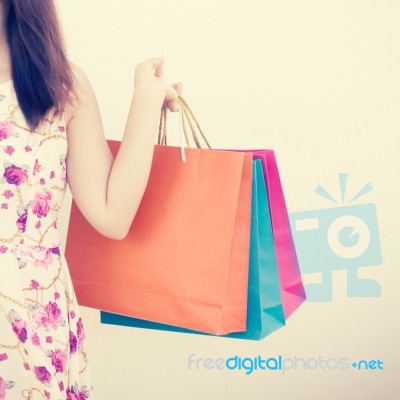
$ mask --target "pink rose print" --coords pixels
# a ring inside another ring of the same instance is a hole
[[[7,252],[8,248],[6,246],[2,245],[1,247],[0,245],[0,254],[5,254]]]
[[[1,205],[1,209],[8,209],[8,204],[6,203],[2,203]]]
[[[67,170],[66,165],[65,158],[61,157],[60,159],[60,163],[62,167],[61,175],[60,178],[61,182],[65,183],[67,178]]]
[[[51,374],[44,366],[40,366],[38,367],[34,367],[34,372],[36,376],[41,383],[45,383],[45,384],[50,382],[52,378]]]
[[[17,227],[19,231],[24,232],[25,232],[27,219],[27,212],[24,212],[24,213],[20,215],[17,221]]]
[[[39,165],[39,163],[37,159],[36,159],[34,164],[33,171],[33,175],[34,177],[37,173],[38,172],[42,171],[41,170],[41,165]]]
[[[24,148],[25,151],[28,152],[32,151],[32,148],[30,146],[26,145]]]
[[[67,396],[67,400],[84,400],[88,398],[89,398],[89,391],[88,391],[86,386],[81,387],[80,391],[77,384],[75,384],[75,385],[68,388],[66,392]]]
[[[6,391],[7,389],[11,389],[15,384],[14,382],[10,381],[4,381],[4,380],[0,375],[0,400],[2,400],[6,399]]]
[[[0,362],[5,361],[9,358],[8,357],[7,353],[3,353],[1,354],[0,355]]]
[[[40,285],[39,282],[38,282],[35,280],[31,280],[31,288],[36,289],[38,289]]]
[[[57,304],[54,302],[50,302],[45,306],[45,310],[47,313],[50,326],[54,329],[57,329],[61,322],[61,311]]]
[[[4,149],[4,151],[5,153],[11,156],[15,151],[14,147],[9,145]]]
[[[40,346],[40,339],[37,333],[36,332],[31,336],[31,340],[32,344],[36,346]]]
[[[6,390],[9,389],[13,388],[15,384],[13,381],[5,381],[0,375],[0,400],[4,400],[6,397]]]
[[[77,338],[78,348],[81,348],[83,344],[85,339],[85,335],[82,320],[82,318],[79,318],[77,324]]]
[[[18,255],[26,262],[32,264],[36,267],[43,267],[47,269],[51,264],[53,260],[53,255],[52,249],[44,247],[38,246],[34,246],[26,245],[28,246],[23,246],[18,249]]]
[[[69,342],[70,346],[70,352],[71,354],[75,354],[77,349],[77,339],[71,330],[70,332]]]
[[[46,217],[49,211],[50,211],[52,200],[53,202],[53,197],[52,192],[49,191],[45,193],[36,192],[34,198],[32,206],[33,213],[39,217],[39,218]]]
[[[33,345],[40,346],[41,344],[41,340],[37,334],[37,330],[43,327],[48,331],[49,321],[48,315],[46,311],[43,307],[39,305],[34,305],[36,306],[30,307],[31,315],[31,319],[27,327],[29,336],[31,337],[31,341]]]
[[[10,121],[1,121],[0,124],[0,141],[3,140],[7,139],[10,135],[12,130],[12,125]]]
[[[45,327],[49,325],[49,318],[47,313],[45,309],[41,308],[40,308],[37,313],[34,317],[38,328],[43,327]]]
[[[52,171],[50,173],[50,179],[54,179],[55,177],[55,173],[56,172]]]
[[[7,199],[9,199],[13,197],[14,195],[12,191],[10,190],[6,190],[3,192],[3,196]]]
[[[48,343],[52,343],[53,342],[53,338],[50,336],[46,336],[46,342]]]
[[[0,375],[0,400],[4,400],[6,396],[6,384],[2,377]]]
[[[51,353],[51,362],[52,364],[55,368],[56,372],[64,372],[67,362],[67,356],[61,349],[57,349]]]
[[[3,176],[5,177],[6,181],[10,184],[17,185],[17,186],[22,184],[26,182],[28,178],[28,176],[26,172],[20,167],[14,166],[16,165],[12,165],[5,168]]]
[[[26,321],[24,321],[19,319],[12,321],[12,327],[13,331],[17,336],[19,340],[23,343],[25,343],[27,339],[27,332],[26,325]]]
[[[67,400],[79,400],[79,393],[77,393],[73,392],[73,388],[71,389],[69,388],[68,387],[66,392],[67,394]]]
[[[24,362],[23,367],[24,365],[24,369],[28,371],[29,369],[30,371],[30,367],[28,363]]]
[[[59,383],[59,387],[60,391],[64,391],[65,389],[63,381],[62,381],[60,382]]]

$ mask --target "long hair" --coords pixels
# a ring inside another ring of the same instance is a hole
[[[19,104],[27,122],[31,129],[35,129],[51,109],[62,111],[66,104],[71,101],[75,93],[73,74],[65,53],[65,48],[55,6],[54,0],[9,0],[6,22],[7,39],[10,50],[12,77],[15,90]]]

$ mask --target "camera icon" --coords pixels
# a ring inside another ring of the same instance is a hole
[[[347,297],[379,297],[381,293],[381,288],[378,282],[370,279],[358,279],[358,268],[378,265],[382,263],[382,257],[376,208],[373,203],[358,205],[340,205],[336,207],[307,211],[290,213],[289,218],[299,263],[302,274],[321,273],[321,283],[305,285],[307,300],[317,302],[332,301],[332,291],[333,271],[338,270],[347,270]]]

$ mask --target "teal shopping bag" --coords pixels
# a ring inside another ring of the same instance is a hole
[[[246,331],[224,335],[223,337],[254,340],[259,340],[281,327],[285,324],[279,282],[268,200],[261,160],[255,159],[253,163],[252,194],[251,229],[248,294],[247,319]],[[177,327],[105,312],[101,312],[101,323],[177,332],[203,334],[199,332]]]

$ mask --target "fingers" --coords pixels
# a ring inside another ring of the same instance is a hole
[[[181,83],[175,83],[171,85],[171,89],[167,95],[168,100],[164,103],[165,107],[171,111],[171,112],[175,112],[179,111],[178,96],[182,94],[183,88],[183,84]]]
[[[154,75],[159,78],[162,78],[163,76],[163,65],[161,64],[159,65],[155,68],[155,70]]]
[[[146,61],[148,64],[149,62],[153,69],[157,69],[157,68],[161,67],[164,62],[164,58],[162,57],[154,57],[156,58],[151,58]]]
[[[155,57],[157,58],[152,58],[147,61],[151,64],[151,66],[154,71],[154,75],[159,78],[162,78],[163,76],[163,68],[164,58],[162,57]]]
[[[149,88],[157,88],[157,91],[161,89],[164,93],[164,102],[163,106],[173,112],[179,111],[178,98],[182,93],[183,89],[183,84],[179,82],[175,83],[170,86],[163,80],[163,71],[164,57],[156,57],[154,58],[150,58],[143,62],[137,65],[135,72],[135,90],[139,87],[143,90],[149,90]]]
[[[183,83],[180,82],[173,85],[173,86],[177,92],[179,96],[180,95],[181,95],[183,91]]]
[[[136,75],[149,74],[151,74],[157,77],[161,78],[163,74],[163,68],[164,58],[162,57],[158,57],[154,58],[151,58],[144,61],[138,64],[135,71]]]

